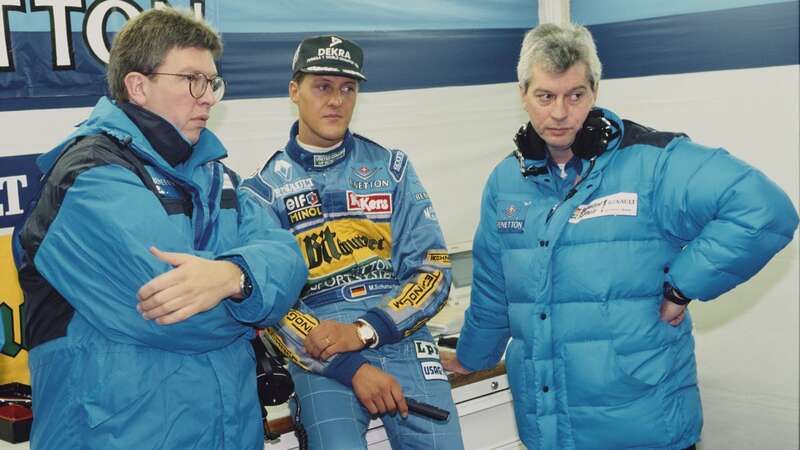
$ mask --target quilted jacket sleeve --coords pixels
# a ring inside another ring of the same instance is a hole
[[[684,137],[669,145],[656,168],[654,193],[655,214],[665,236],[683,245],[683,249],[671,263],[667,280],[687,297],[703,300],[713,299],[752,277],[780,250],[791,241],[798,224],[797,211],[788,196],[772,181],[759,171],[721,149],[709,149],[693,143]]]

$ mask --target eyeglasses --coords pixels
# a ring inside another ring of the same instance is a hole
[[[160,75],[164,75],[181,77],[187,80],[189,84],[190,95],[196,99],[200,99],[206,92],[208,85],[211,85],[211,90],[217,102],[221,100],[224,94],[225,88],[225,84],[224,79],[220,76],[215,76],[211,78],[202,73],[188,74],[165,73],[159,72],[153,72],[146,74],[147,76]]]

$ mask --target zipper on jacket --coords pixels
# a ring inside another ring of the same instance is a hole
[[[577,193],[578,189],[582,182],[588,178],[594,166],[597,157],[593,157],[590,161],[590,164],[585,176],[582,177],[575,186],[573,186],[567,194],[564,199],[556,203],[550,210],[546,218],[545,224],[548,224],[550,220],[558,208],[570,199]]]

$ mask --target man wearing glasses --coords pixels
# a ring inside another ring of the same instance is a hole
[[[234,194],[238,176],[221,165],[227,151],[206,127],[212,107],[220,100],[225,88],[213,61],[221,53],[221,39],[206,23],[169,9],[145,12],[128,22],[114,39],[108,69],[108,84],[113,99],[102,98],[84,123],[69,138],[37,161],[47,178],[38,201],[22,230],[20,241],[24,250],[19,279],[25,295],[24,327],[30,347],[30,364],[35,419],[31,436],[32,449],[78,448],[101,449],[254,449],[264,447],[251,340],[254,328],[272,325],[288,311],[305,281],[307,270],[292,237],[271,216],[254,213],[252,201]]]

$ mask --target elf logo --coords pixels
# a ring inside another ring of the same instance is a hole
[[[287,211],[291,212],[315,206],[319,206],[319,195],[316,189],[311,191],[300,193],[287,197],[284,200]]]
[[[357,194],[351,191],[347,191],[347,207],[348,211],[360,211],[366,214],[384,214],[392,212],[392,199],[391,194],[387,193],[366,194],[364,195]]]

